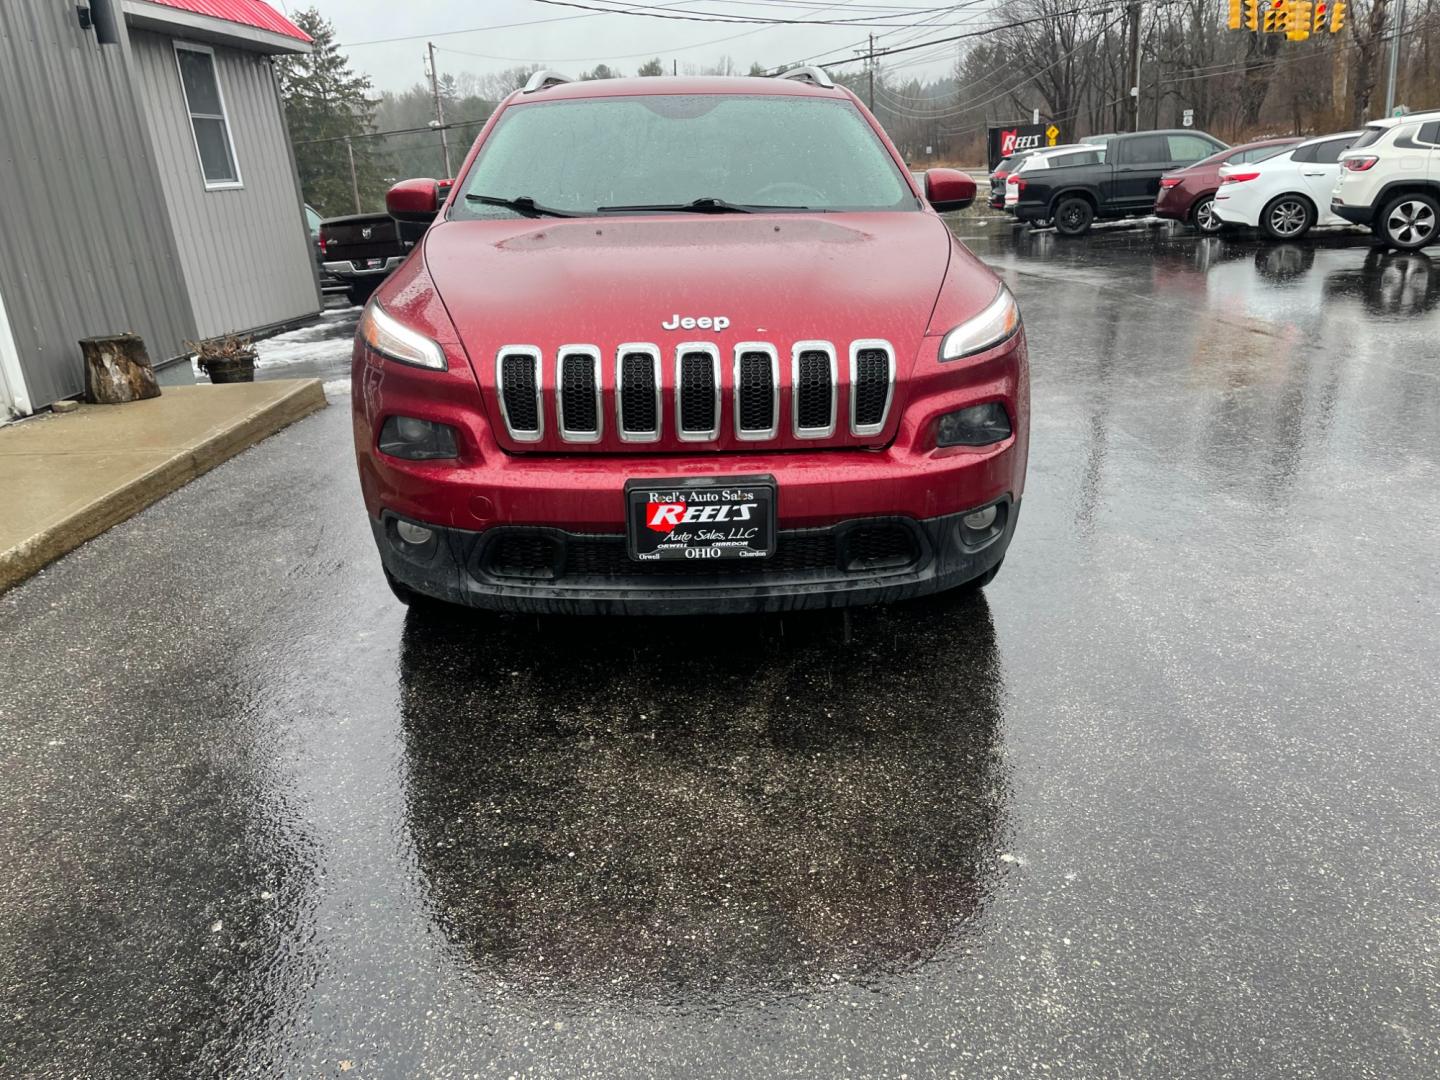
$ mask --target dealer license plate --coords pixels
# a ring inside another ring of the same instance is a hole
[[[769,475],[728,478],[632,480],[625,487],[629,557],[639,562],[762,559],[774,554],[776,485]]]

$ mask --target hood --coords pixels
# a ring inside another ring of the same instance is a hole
[[[492,400],[497,351],[522,344],[540,349],[548,383],[561,345],[594,345],[608,367],[622,343],[652,343],[669,359],[681,343],[712,342],[728,364],[735,344],[770,342],[787,363],[795,341],[832,341],[843,365],[851,341],[882,338],[895,346],[897,382],[911,371],[951,257],[952,237],[940,218],[920,211],[814,215],[670,215],[650,217],[443,222],[429,230],[423,247],[426,266],[489,404]]]
[[[524,343],[549,351],[562,344],[591,343],[606,351],[623,342],[653,342],[662,346],[702,339],[725,345],[751,340],[782,341],[884,337],[910,355],[923,334],[949,260],[951,239],[942,221],[930,214],[897,212],[816,216],[702,216],[568,220],[451,221],[431,230],[425,244],[426,267],[472,360],[481,365],[502,345]],[[675,317],[724,317],[730,324],[721,333],[664,329]]]

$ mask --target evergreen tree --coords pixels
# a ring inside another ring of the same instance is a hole
[[[375,106],[370,79],[351,70],[348,58],[337,49],[333,26],[312,7],[298,12],[292,20],[314,40],[312,53],[279,59],[276,67],[285,104],[286,119],[294,148],[305,200],[327,217],[356,211],[348,154],[344,137],[351,137],[362,210],[379,210],[387,184],[373,153],[372,139],[355,137],[371,133]]]
[[[659,76],[665,74],[662,62],[659,58],[654,58],[645,62],[638,70],[637,74],[640,76]]]

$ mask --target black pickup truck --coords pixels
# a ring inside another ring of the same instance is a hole
[[[351,303],[362,306],[391,272],[399,266],[414,245],[414,241],[402,235],[395,220],[386,212],[329,218],[320,222],[319,244],[323,257],[322,270],[346,285],[346,294]],[[441,181],[440,199],[448,195],[450,181]]]
[[[1094,221],[1152,214],[1162,174],[1189,165],[1228,147],[1207,133],[1178,129],[1113,135],[1105,141],[1103,158],[1098,164],[1064,165],[1023,174],[1014,214],[1022,221],[1054,220],[1057,231],[1070,237],[1085,234]]]

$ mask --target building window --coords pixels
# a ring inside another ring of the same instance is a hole
[[[223,98],[219,85],[213,51],[207,47],[176,43],[175,48],[181,81],[187,104],[195,146],[207,189],[238,187],[241,181]]]

